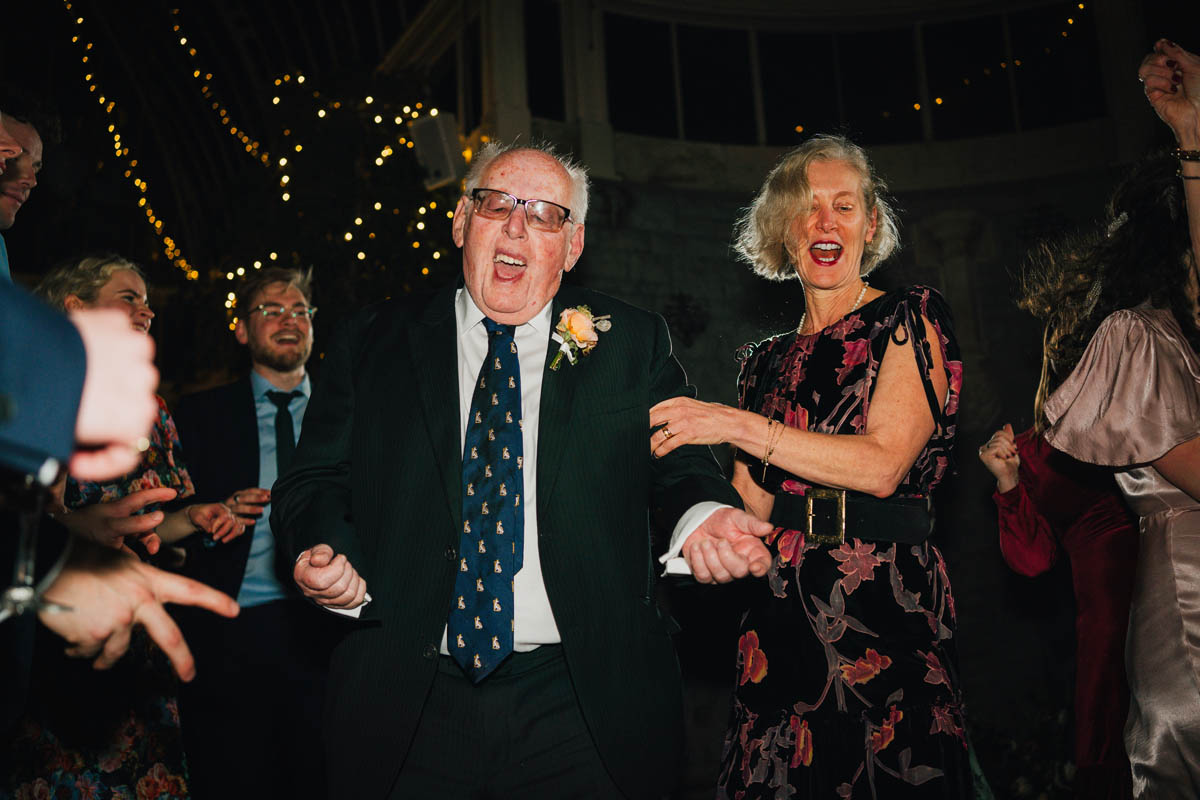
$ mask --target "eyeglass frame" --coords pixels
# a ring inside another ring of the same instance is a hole
[[[536,230],[551,233],[558,233],[567,222],[575,222],[570,219],[571,209],[555,202],[538,198],[524,199],[518,198],[510,193],[486,187],[477,187],[471,191],[470,196],[476,212],[479,213],[482,200],[478,193],[485,192],[491,192],[505,196],[513,200],[513,204],[506,215],[502,217],[489,216],[482,214],[484,218],[500,221],[509,219],[518,205],[523,206],[526,216],[526,224],[530,223],[528,208],[528,203],[544,203],[562,210],[564,214],[562,222],[557,228],[550,230],[531,225]]]
[[[277,303],[262,303],[248,310],[247,317],[259,312],[264,320],[277,319],[281,320],[285,317],[298,321],[303,315],[310,323],[318,310],[316,306],[306,306],[300,309],[288,309]],[[278,308],[277,316],[269,316],[268,312],[274,309],[270,307]]]

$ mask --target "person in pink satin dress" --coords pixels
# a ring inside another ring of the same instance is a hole
[[[1195,242],[1200,241],[1200,58],[1162,39],[1138,68],[1149,102],[1178,139],[1177,151],[1142,162],[1117,190],[1109,204],[1105,229],[1063,258],[1048,258],[1042,298],[1056,308],[1060,333],[1053,356],[1056,364],[1075,366],[1045,405],[1048,444],[1080,460],[1113,468],[1119,488],[1139,520],[1139,552],[1126,646],[1131,705],[1124,733],[1135,797],[1164,800],[1200,797],[1200,371]]]

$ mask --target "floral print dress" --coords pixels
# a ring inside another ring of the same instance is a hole
[[[841,547],[806,542],[803,532],[778,528],[767,538],[774,560],[741,622],[733,707],[720,767],[718,798],[954,798],[970,796],[972,790],[961,700],[952,647],[955,625],[954,603],[942,555],[928,540],[916,546],[872,539],[872,531],[848,531]],[[897,495],[927,495],[950,467],[962,370],[947,304],[934,289],[917,286],[886,293],[816,334],[784,333],[744,350],[739,386],[740,406],[798,428],[829,434],[854,435],[864,433],[875,381],[888,344],[911,341],[936,429],[898,489]],[[775,467],[764,468],[756,455],[738,452],[764,490],[802,495],[811,485]],[[931,379],[932,347],[939,347],[949,387],[944,408],[937,400]],[[927,339],[920,316],[931,322]]]
[[[109,671],[94,671],[90,659],[71,659],[61,655],[65,642],[43,629],[36,652],[29,707],[19,722],[12,741],[0,744],[0,800],[46,798],[180,800],[189,796],[177,705],[177,680],[166,656],[153,644],[144,630],[134,629],[129,651]],[[138,490],[163,487],[177,488],[180,498],[196,493],[185,466],[176,459],[180,444],[175,425],[162,398],[158,398],[159,413],[140,465],[130,474],[105,483],[68,481],[64,505],[71,509],[116,500]],[[157,504],[146,507],[146,513],[160,508]]]

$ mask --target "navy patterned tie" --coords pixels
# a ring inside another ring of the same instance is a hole
[[[520,373],[513,325],[502,325],[486,318],[482,321],[488,333],[488,351],[475,386],[466,431],[463,461],[463,529],[460,536],[459,563],[448,626],[448,649],[473,682],[480,682],[513,651],[513,578],[522,565],[523,535],[523,464]]]

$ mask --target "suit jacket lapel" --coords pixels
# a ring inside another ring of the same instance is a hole
[[[558,350],[558,343],[551,339],[548,346],[544,370],[539,414],[537,484],[539,512],[546,507],[553,494],[563,455],[570,440],[569,425],[576,388],[582,373],[578,365],[573,366],[564,358],[557,371],[550,371],[549,366]],[[552,303],[551,330],[547,335],[551,335],[566,304],[557,294]],[[545,535],[546,531],[539,531],[539,535]]]
[[[238,427],[237,435],[234,439],[242,450],[234,463],[238,465],[234,469],[247,478],[237,480],[238,488],[256,487],[260,486],[260,449],[256,402],[250,377],[247,373],[237,382],[231,396],[234,401],[229,423]]]
[[[413,324],[410,338],[411,356],[415,369],[414,381],[421,400],[432,445],[435,464],[441,475],[450,512],[454,521],[454,544],[462,527],[462,504],[461,493],[462,471],[457,365],[457,331],[454,310],[454,290],[437,293],[423,317]]]

